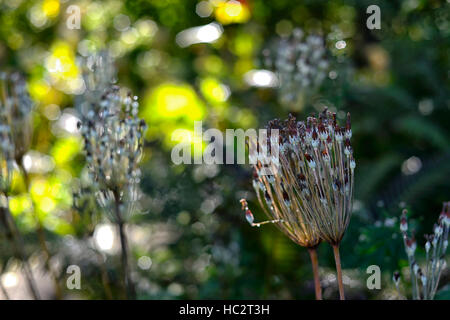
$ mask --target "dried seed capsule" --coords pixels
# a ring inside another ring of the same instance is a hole
[[[252,213],[248,208],[245,212],[245,214],[246,218],[249,223],[249,224],[253,224],[254,222],[254,217]]]

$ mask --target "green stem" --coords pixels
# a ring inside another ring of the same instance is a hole
[[[308,248],[308,251],[310,256],[313,272],[314,279],[315,293],[316,300],[322,300],[322,292],[319,274],[319,269],[317,253],[317,249],[315,248]]]

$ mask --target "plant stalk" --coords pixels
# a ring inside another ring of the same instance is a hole
[[[103,287],[104,285],[105,294],[108,300],[112,300],[113,298],[111,289],[110,284],[110,280],[108,274],[108,273],[104,259],[101,253],[96,250],[97,255],[99,260],[101,271],[101,276]]]
[[[308,251],[310,256],[312,267],[314,279],[315,293],[316,300],[322,300],[322,292],[319,274],[319,269],[317,253],[317,249],[315,248],[308,248]]]
[[[344,288],[343,283],[342,273],[340,256],[339,251],[339,244],[335,244],[337,245],[332,245],[335,259],[336,264],[337,276],[338,283],[339,289],[340,300],[345,300]]]
[[[124,228],[124,222],[121,214],[120,207],[120,201],[118,192],[114,192],[115,204],[115,211],[119,233],[121,245],[121,259],[124,285],[126,293],[126,299],[135,299],[136,295],[134,285],[132,281],[129,268],[128,255],[129,255],[128,250],[127,237]]]
[[[92,249],[95,254],[96,254],[100,268],[101,276],[101,278],[107,300],[112,300],[113,298],[110,283],[111,282],[109,277],[108,272],[106,265],[106,261],[103,254],[99,250],[95,244],[95,240],[94,242],[94,246]]]

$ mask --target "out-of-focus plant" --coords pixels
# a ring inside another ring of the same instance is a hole
[[[121,245],[121,252],[123,278],[127,298],[135,298],[136,294],[134,284],[130,273],[128,240],[125,231],[125,225],[127,217],[136,211],[137,203],[140,194],[139,187],[141,172],[139,168],[139,163],[142,157],[143,135],[146,127],[145,122],[137,117],[139,105],[136,97],[116,86],[111,83],[113,68],[107,54],[91,57],[89,64],[90,71],[85,76],[86,90],[78,106],[81,117],[80,127],[83,138],[87,165],[98,202],[118,227]]]
[[[23,242],[22,237],[10,212],[9,203],[9,194],[11,186],[11,180],[15,167],[18,166],[23,176],[25,184],[26,192],[28,192],[30,187],[29,177],[24,165],[24,156],[29,150],[31,142],[33,128],[32,123],[32,113],[34,105],[29,96],[25,81],[18,73],[9,74],[2,72],[0,76],[0,134],[2,138],[0,146],[1,150],[0,160],[0,184],[2,200],[1,207],[1,219],[18,256],[22,261],[24,270],[31,293],[35,299],[39,299],[40,296],[33,277],[32,271],[27,261],[23,247]],[[55,282],[55,288],[58,297],[61,297],[57,278],[49,262],[50,256],[40,218],[36,215],[37,232],[41,247],[45,256],[45,263]]]
[[[408,258],[412,288],[412,298],[415,300],[433,300],[438,289],[440,277],[447,265],[445,258],[446,252],[448,245],[448,236],[450,224],[450,202],[444,202],[443,207],[437,222],[433,228],[433,233],[425,236],[426,241],[425,246],[426,257],[425,262],[425,268],[421,268],[416,260],[415,253],[417,248],[417,244],[414,235],[409,236],[408,231],[407,210],[405,209],[402,213],[400,224],[400,229],[402,233],[406,252]],[[395,271],[393,279],[400,296],[402,296],[399,289],[400,277],[400,273]]]
[[[324,110],[318,118],[308,117],[307,122],[297,121],[292,115],[285,121],[274,120],[268,123],[270,149],[279,148],[279,165],[271,153],[267,154],[268,148],[254,142],[250,149],[250,156],[255,169],[253,184],[261,206],[273,220],[267,222],[255,223],[252,214],[243,200],[247,220],[253,226],[259,226],[268,222],[275,223],[292,241],[309,249],[314,273],[317,299],[321,298],[316,248],[322,239],[332,245],[336,261],[340,298],[345,299],[339,251],[339,245],[349,224],[352,207],[354,170],[356,165],[350,143],[352,134],[349,113],[346,127],[339,127],[336,120],[336,114]],[[266,170],[263,164],[269,164],[270,175]],[[275,129],[279,134],[273,134]]]
[[[326,57],[326,50],[323,37],[316,35],[306,35],[302,29],[296,27],[290,37],[285,37],[278,41],[276,49],[273,54],[268,48],[262,52],[265,56],[264,62],[267,66],[275,71],[278,77],[279,85],[279,98],[280,102],[289,106],[295,110],[301,109],[308,98],[312,96],[320,86],[326,77],[329,67],[329,63]]]

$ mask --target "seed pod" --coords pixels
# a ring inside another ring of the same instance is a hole
[[[245,214],[246,218],[249,223],[249,224],[253,224],[254,222],[254,217],[252,213],[248,208],[245,212]]]

